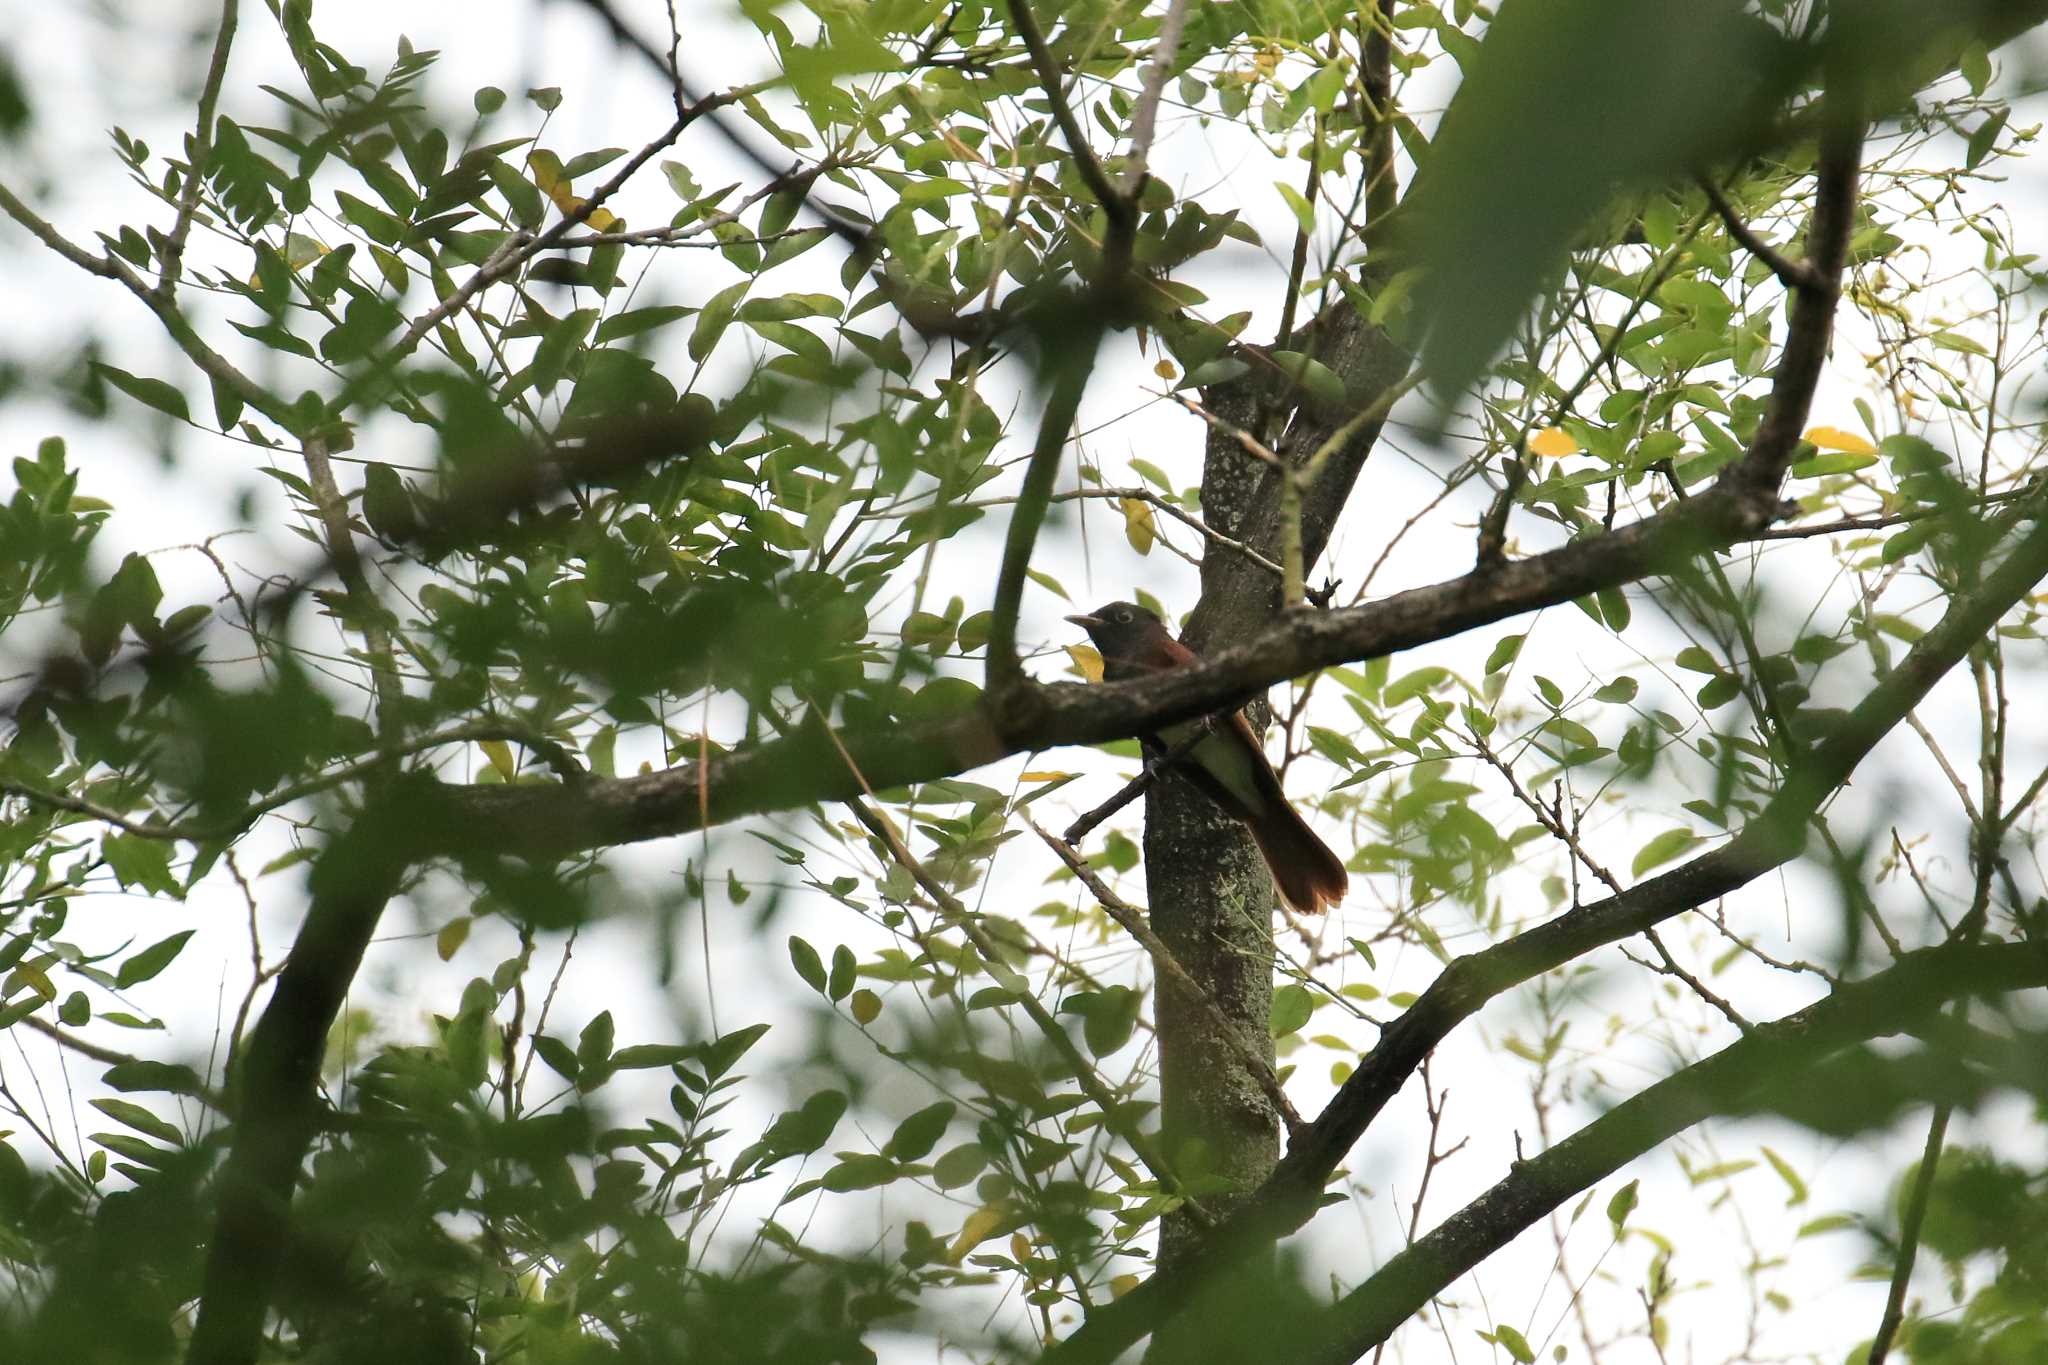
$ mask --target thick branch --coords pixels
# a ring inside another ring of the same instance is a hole
[[[579,784],[588,776],[569,750],[526,725],[504,720],[486,720],[455,726],[384,747],[375,756],[284,786],[226,818],[212,821],[165,822],[137,820],[112,807],[83,798],[12,782],[0,782],[0,795],[11,795],[49,808],[73,813],[140,837],[200,843],[229,838],[242,832],[257,818],[295,802],[364,779],[394,759],[457,743],[508,741],[530,748],[564,783]]]
[[[2048,985],[2048,954],[2031,944],[1939,948],[1913,953],[1875,977],[1837,990],[1809,1008],[1762,1026],[1714,1056],[1650,1086],[1541,1155],[1516,1164],[1508,1176],[1419,1241],[1399,1253],[1336,1304],[1315,1330],[1316,1343],[1296,1359],[1347,1365],[1387,1338],[1435,1295],[1564,1202],[1676,1134],[1713,1115],[1747,1112],[1775,1086],[1783,1086],[1839,1049],[1859,1041],[1901,1033],[1952,997],[2001,993]]]
[[[1238,644],[1206,654],[1199,664],[1140,681],[1090,686],[1057,682],[1006,698],[1000,723],[986,705],[945,717],[845,735],[847,746],[877,789],[954,775],[1015,753],[1069,744],[1093,744],[1157,729],[1161,725],[1239,706],[1268,686],[1335,664],[1350,663],[1411,649],[1658,572],[1761,532],[1735,494],[1718,487],[1613,533],[1352,608],[1297,614],[1237,637]],[[566,854],[598,846],[662,837],[699,828],[699,788],[712,824],[755,813],[856,795],[860,789],[817,741],[798,734],[716,757],[703,775],[694,764],[578,788],[485,786],[455,789],[454,796],[482,834],[535,852]]]
[[[269,1301],[290,1239],[290,1205],[307,1147],[319,1119],[317,1086],[326,1040],[383,910],[435,821],[434,802],[421,800],[422,787],[374,790],[363,814],[323,852],[310,877],[311,904],[296,941],[230,1084],[238,1112],[233,1144],[216,1184],[218,1212],[209,1249],[196,1322],[186,1359],[189,1365],[249,1365],[258,1357]]]
[[[1853,110],[1834,109],[1822,134],[1816,177],[1815,199],[1807,230],[1808,254],[1803,267],[1808,276],[1794,288],[1787,332],[1764,417],[1742,459],[1722,474],[1720,484],[1746,490],[1752,498],[1775,498],[1801,435],[1827,351],[1855,216],[1864,125],[1847,117]]]
[[[1051,372],[1049,388],[1034,447],[1007,532],[992,608],[992,620],[986,648],[986,689],[998,703],[1024,679],[1016,648],[1016,629],[1030,560],[1056,483],[1061,457],[1092,371],[1103,328],[1091,318],[1076,318],[1077,335],[1063,354],[1049,352],[1044,363]]]

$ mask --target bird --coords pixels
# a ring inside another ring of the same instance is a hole
[[[1246,826],[1266,861],[1282,900],[1296,912],[1319,913],[1344,899],[1349,878],[1341,859],[1316,835],[1286,797],[1279,778],[1241,710],[1231,712],[1226,723],[1203,720],[1178,722],[1140,739],[1154,756],[1169,753],[1195,739],[1176,765],[1215,805]],[[1063,618],[1085,631],[1102,657],[1106,682],[1140,679],[1200,662],[1198,654],[1173,638],[1158,615],[1135,602],[1114,601],[1088,612]]]

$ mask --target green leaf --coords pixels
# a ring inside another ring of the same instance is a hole
[[[1807,1184],[1788,1163],[1770,1148],[1766,1146],[1760,1150],[1774,1170],[1788,1187],[1787,1207],[1794,1207],[1805,1202],[1809,1195]]]
[[[124,989],[152,979],[170,965],[193,935],[194,930],[184,930],[171,935],[125,960],[117,971],[116,978],[117,985]]]
[[[1300,352],[1275,351],[1270,353],[1270,358],[1287,378],[1294,379],[1298,376],[1300,386],[1315,402],[1339,408],[1346,402],[1347,392],[1343,379],[1325,364]]]
[[[829,1139],[848,1104],[847,1095],[835,1090],[816,1092],[808,1097],[798,1110],[787,1112],[777,1118],[764,1133],[763,1142],[776,1154],[808,1154],[823,1146]]]
[[[629,310],[607,317],[597,327],[594,340],[601,344],[636,336],[665,326],[699,312],[696,308],[678,305],[662,305]]]
[[[1517,1329],[1504,1323],[1496,1326],[1492,1334],[1495,1341],[1507,1351],[1511,1357],[1522,1365],[1532,1365],[1535,1358],[1533,1350]]]
[[[857,965],[856,958],[850,948],[842,944],[835,948],[826,990],[827,997],[835,1003],[844,998],[854,985]]]
[[[196,1073],[186,1066],[145,1060],[116,1063],[102,1074],[102,1082],[114,1090],[126,1092],[155,1091],[196,1096],[201,1095],[206,1088]]]
[[[637,1044],[618,1049],[609,1059],[610,1069],[617,1070],[642,1069],[675,1065],[692,1059],[696,1053],[696,1048],[675,1044]]]
[[[1607,626],[1612,631],[1620,632],[1627,628],[1631,619],[1631,610],[1626,594],[1619,588],[1604,588],[1596,591],[1596,598]]]
[[[124,1134],[102,1132],[88,1135],[91,1141],[130,1160],[154,1168],[163,1168],[173,1154],[154,1145]]]
[[[1294,187],[1284,182],[1275,181],[1274,186],[1281,196],[1294,216],[1301,234],[1313,237],[1317,226],[1314,206]]]
[[[1125,986],[1108,986],[1094,997],[1093,1007],[1084,1012],[1084,1039],[1092,1054],[1098,1058],[1112,1055],[1126,1045],[1135,1030],[1141,998],[1140,993]]]
[[[1689,829],[1680,827],[1665,831],[1654,837],[1639,849],[1631,865],[1632,876],[1639,877],[1649,870],[1677,857],[1699,841],[1699,836]]]
[[[1751,15],[1742,0],[1550,0],[1549,4],[1502,4],[1476,50],[1459,61],[1466,71],[1402,207],[1403,245],[1425,271],[1415,290],[1415,315],[1431,320],[1420,359],[1439,393],[1456,394],[1481,373],[1525,316],[1531,299],[1616,195],[1667,183],[1693,166],[1730,159],[1746,143],[1751,120],[1792,91],[1803,69],[1793,42]],[[1567,74],[1573,91],[1569,99],[1545,98],[1548,83]]]
[[[956,1110],[954,1103],[942,1101],[915,1112],[898,1125],[884,1150],[887,1155],[899,1161],[914,1162],[926,1155],[944,1134]]]
[[[615,1036],[615,1025],[610,1011],[603,1011],[590,1021],[580,1033],[576,1050],[579,1066],[586,1073],[592,1070],[609,1068]]]
[[[366,521],[377,535],[392,543],[403,543],[418,533],[420,522],[409,491],[400,475],[389,465],[380,462],[370,464],[366,469],[361,504]]]
[[[720,291],[707,301],[700,313],[688,345],[688,352],[692,360],[702,361],[710,352],[734,318],[739,304],[750,286],[750,281],[741,281]]]
[[[102,856],[124,889],[138,889],[152,893],[175,896],[180,889],[171,869],[171,846],[164,840],[124,833],[103,836],[101,843]]]
[[[244,408],[244,400],[240,392],[232,383],[223,382],[219,377],[209,377],[210,385],[217,425],[224,432],[232,428],[240,418]]]
[[[343,191],[336,194],[341,217],[360,230],[374,242],[387,247],[395,247],[403,241],[407,232],[407,226],[403,220],[360,198]]]
[[[1964,168],[1974,170],[1993,149],[2010,116],[2010,108],[2001,108],[1989,117],[1972,132],[1968,138]]]
[[[562,175],[572,180],[596,170],[626,154],[626,148],[613,147],[586,152],[572,157],[562,168]]]
[[[845,1192],[877,1187],[890,1183],[899,1178],[902,1173],[896,1162],[880,1155],[848,1154],[836,1165],[825,1173],[821,1182],[824,1188],[836,1192]]]
[[[1504,668],[1518,657],[1526,637],[1522,633],[1504,637],[1495,644],[1487,659],[1484,671],[1488,676]]]
[[[987,1154],[978,1143],[967,1143],[949,1150],[934,1163],[932,1177],[940,1189],[949,1190],[961,1187],[974,1180],[987,1164]]]
[[[1969,43],[1958,59],[1957,68],[1968,84],[1973,95],[1982,95],[1988,86],[1992,77],[1992,67],[1988,50],[1983,41]]]
[[[135,375],[94,360],[90,365],[93,372],[134,399],[181,421],[190,421],[187,402],[181,391],[165,381]]]
[[[1793,464],[1788,471],[1793,478],[1813,478],[1856,471],[1878,462],[1878,455],[1871,453],[1840,451],[1828,451]]]
[[[1724,674],[1708,680],[1695,694],[1695,700],[1703,710],[1714,710],[1736,700],[1741,694],[1741,681],[1733,674]]]
[[[547,1065],[565,1079],[573,1083],[579,1078],[580,1068],[576,1052],[562,1040],[546,1034],[535,1034],[531,1040],[532,1049]]]
[[[1930,334],[1929,338],[1937,347],[1955,352],[1982,357],[1989,357],[1991,353],[1982,343],[1966,335],[1946,330],[1939,330]]]
[[[1274,993],[1270,1026],[1271,1036],[1277,1039],[1297,1032],[1307,1023],[1313,1012],[1316,996],[1308,988],[1297,983],[1290,983],[1276,989]]]
[[[769,1029],[770,1025],[763,1023],[748,1026],[723,1035],[703,1047],[703,1063],[707,1079],[715,1081],[727,1073],[741,1058]]]
[[[823,962],[815,948],[802,938],[792,934],[788,940],[788,951],[791,962],[800,978],[814,990],[822,994],[827,990],[828,979]]]
[[[1629,1217],[1638,1205],[1638,1180],[1631,1180],[1617,1191],[1608,1202],[1605,1210],[1614,1234],[1618,1238],[1625,1227]]]
[[[1026,569],[1027,577],[1058,596],[1063,600],[1071,601],[1066,591],[1057,579],[1048,574],[1036,569]]]
[[[142,1106],[119,1099],[103,1098],[90,1101],[92,1106],[119,1122],[175,1147],[183,1145],[184,1139],[178,1129]]]

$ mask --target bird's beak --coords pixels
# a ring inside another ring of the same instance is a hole
[[[1077,625],[1085,631],[1090,631],[1106,623],[1100,618],[1086,614],[1067,614],[1063,619],[1070,623]]]

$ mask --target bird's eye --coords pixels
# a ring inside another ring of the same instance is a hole
[[[1112,613],[1113,619],[1120,623],[1129,623],[1132,619],[1132,614],[1128,608],[1119,608]]]

